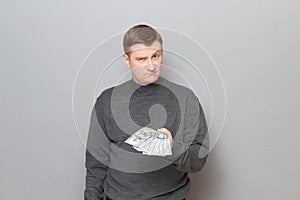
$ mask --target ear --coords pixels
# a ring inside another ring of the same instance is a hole
[[[130,59],[128,55],[126,54],[124,54],[123,57],[124,64],[130,69],[131,69],[130,62],[130,60],[128,59]]]

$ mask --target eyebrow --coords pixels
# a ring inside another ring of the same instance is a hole
[[[153,55],[159,53],[161,53],[163,51],[160,49],[158,50],[151,55]]]
[[[148,57],[145,56],[143,57],[135,57],[135,59],[146,59]]]
[[[161,54],[162,50],[160,49],[156,51],[152,54],[152,56],[156,54]],[[135,57],[135,59],[145,59],[148,57],[146,56],[143,56],[139,57]]]

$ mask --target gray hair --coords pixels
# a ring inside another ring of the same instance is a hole
[[[162,47],[162,43],[163,43],[161,35],[153,28],[147,25],[143,24],[139,24],[132,27],[126,32],[123,38],[123,44],[124,52],[125,54],[129,54],[131,50],[131,46],[132,46],[135,44],[144,44],[145,46],[149,46],[154,43],[152,42],[159,41]]]

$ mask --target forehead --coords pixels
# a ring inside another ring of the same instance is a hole
[[[159,50],[161,50],[162,47],[159,41],[155,41],[149,46],[147,46],[143,44],[135,44],[131,46],[130,51],[131,49],[130,53],[131,55],[135,55],[142,54],[147,55],[153,53],[154,53]]]

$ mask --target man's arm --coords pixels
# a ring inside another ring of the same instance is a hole
[[[92,111],[89,129],[89,132],[86,153],[86,161],[85,165],[87,170],[86,171],[86,188],[84,192],[84,200],[99,200],[103,198],[104,194],[103,184],[106,177],[109,162],[110,146],[110,142],[105,133],[103,121],[99,111],[101,111],[102,102],[97,100],[97,101]]]
[[[204,112],[197,98],[193,93],[188,96],[186,105],[183,135],[183,140],[179,140],[173,137],[173,146],[172,151],[174,156],[171,156],[171,160],[176,160],[171,164],[177,169],[189,173],[199,172],[203,167],[206,162],[209,150],[208,130],[207,125],[205,118]]]

